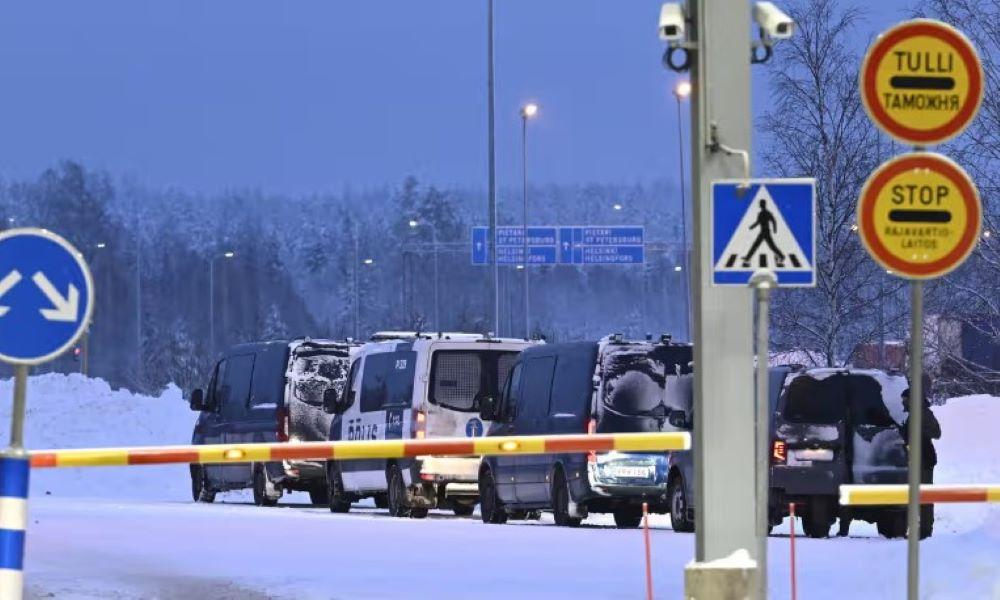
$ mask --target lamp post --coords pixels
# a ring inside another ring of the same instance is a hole
[[[534,103],[527,103],[521,107],[520,112],[522,120],[522,174],[523,218],[522,238],[523,244],[522,257],[524,309],[524,319],[525,339],[530,339],[530,307],[529,284],[529,268],[530,260],[528,238],[528,188],[527,165],[527,128],[528,120],[536,116],[538,111],[538,105]]]
[[[209,260],[210,267],[209,270],[209,310],[210,332],[210,350],[211,358],[214,359],[216,353],[215,348],[215,323],[214,280],[215,264],[218,259],[231,259],[235,256],[235,252],[231,251],[226,252],[212,256]]]
[[[89,344],[91,332],[91,327],[94,325],[93,320],[84,331],[81,340],[81,374],[85,376],[89,376]],[[97,250],[103,250],[107,248],[107,244],[103,242],[99,242],[93,245],[93,248]],[[92,264],[96,263],[96,252],[95,254],[95,258],[90,261]]]
[[[359,265],[369,266],[373,266],[375,262],[374,258],[368,257],[361,259],[359,257],[359,247],[357,235],[355,238],[355,251],[353,265],[354,293],[354,340],[360,339],[360,288]]]
[[[436,225],[432,222],[422,222],[415,219],[411,219],[408,224],[411,229],[415,229],[421,226],[426,227],[431,230],[432,240],[433,264],[434,310],[434,326],[439,332],[443,330],[440,319],[439,306],[439,250],[437,230]]]
[[[675,86],[673,92],[677,101],[678,151],[679,176],[682,220],[682,236],[683,254],[682,263],[684,274],[682,278],[684,283],[683,290],[686,337],[689,341],[691,337],[690,290],[690,284],[689,251],[687,235],[686,198],[685,194],[684,163],[682,115],[681,106],[682,100],[689,97],[692,90],[691,83],[687,80],[679,80]]]
[[[489,238],[488,249],[492,270],[493,316],[494,330],[498,335],[500,328],[500,274],[497,247],[498,236],[497,229],[497,210],[495,160],[495,103],[494,80],[494,0],[487,0],[487,63],[487,72],[488,152],[488,182]]]

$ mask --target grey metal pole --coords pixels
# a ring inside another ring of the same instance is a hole
[[[24,445],[24,437],[23,433],[25,416],[26,396],[26,388],[28,373],[28,366],[24,365],[15,365],[15,378],[14,393],[11,422],[11,430],[10,447],[17,453],[23,449]]]
[[[749,50],[751,25],[749,4],[741,0],[688,0],[688,18],[693,25],[689,38],[696,44],[691,65],[691,152],[692,158],[693,274],[692,305],[694,309],[695,395],[694,467],[695,503],[695,561],[702,563],[726,557],[740,549],[755,548],[755,453],[752,346],[752,294],[750,288],[725,288],[712,286],[711,216],[709,210],[712,180],[746,177],[740,160],[712,150],[712,127],[717,124],[719,141],[730,147],[748,149],[752,147]]]
[[[210,335],[210,360],[214,361],[216,355],[215,334],[214,296],[214,272],[215,256],[210,257],[209,300],[209,313]]]
[[[885,300],[885,284],[884,286],[885,272],[879,274],[879,342],[880,344],[878,353],[879,369],[886,370],[885,336],[885,312],[884,308]]]
[[[690,309],[690,283],[692,276],[690,269],[690,253],[687,234],[686,199],[685,190],[683,136],[681,101],[681,95],[675,92],[675,97],[677,101],[678,145],[679,174],[682,221],[682,242],[683,246],[682,265],[684,271],[682,279],[683,283],[683,291],[685,323],[685,336],[686,340],[691,340],[691,329],[692,313]]]
[[[763,269],[756,272],[749,284],[755,289],[757,303],[756,364],[756,510],[757,555],[758,581],[758,599],[767,599],[767,543],[769,528],[770,421],[769,380],[769,309],[771,292],[777,283],[775,276],[771,271]]]
[[[357,222],[355,222],[353,235],[354,239],[353,270],[353,286],[354,296],[353,301],[354,323],[354,340],[360,339],[360,317],[359,264],[360,260],[359,241],[359,234]]]
[[[923,282],[915,279],[911,284],[911,324],[908,441],[908,495],[907,516],[908,538],[908,600],[919,600],[920,491],[922,460],[922,423],[923,393],[922,386],[923,334]]]
[[[141,264],[142,260],[142,250],[140,224],[138,209],[136,209],[136,266],[135,277],[136,299],[136,321],[137,349],[136,353],[137,359],[137,376],[141,381],[144,370],[143,357],[142,307],[142,293],[141,278],[142,268]]]
[[[529,269],[528,218],[528,191],[527,168],[527,129],[528,115],[522,110],[522,181],[523,187],[522,191],[523,201],[523,233],[522,237],[523,247],[522,263],[523,267],[524,305],[524,321],[525,339],[530,339],[530,312],[529,289]]]
[[[440,312],[439,308],[440,304],[439,289],[439,246],[436,225],[431,224],[432,239],[433,247],[434,261],[433,265],[434,269],[434,320],[435,326],[439,332],[443,331],[440,319]]]
[[[489,254],[492,266],[493,318],[495,333],[499,336],[500,328],[500,272],[497,257],[497,211],[495,157],[495,132],[494,61],[494,0],[488,0],[488,174],[489,214],[489,227],[490,231]]]

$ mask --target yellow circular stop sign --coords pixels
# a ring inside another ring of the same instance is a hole
[[[920,152],[903,155],[881,165],[866,181],[859,201],[857,218],[862,241],[873,258],[885,268],[912,279],[930,279],[946,274],[964,262],[977,243],[981,224],[981,204],[977,189],[965,171],[957,164],[941,154]]]

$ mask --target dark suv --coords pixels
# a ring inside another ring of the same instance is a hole
[[[227,444],[240,443],[324,441],[328,439],[331,418],[322,408],[327,388],[343,392],[354,346],[348,343],[306,339],[293,341],[273,341],[239,345],[229,349],[213,369],[207,391],[196,389],[190,395],[190,409],[200,412],[192,438],[192,444]],[[306,491],[315,505],[328,503],[324,461],[276,461],[278,462],[191,465],[192,495],[196,501],[213,502],[217,492],[251,488],[256,505],[274,505],[285,491]]]
[[[676,431],[670,417],[676,410],[683,417],[684,395],[689,395],[692,352],[691,345],[671,343],[667,337],[659,343],[625,341],[618,335],[595,342],[553,344],[525,349],[512,369],[500,400],[485,399],[481,418],[493,422],[489,436]],[[485,457],[481,464],[479,478],[482,520],[499,524],[510,518],[523,518],[539,510],[552,510],[558,525],[576,526],[591,512],[612,512],[619,527],[635,527],[640,523],[642,502],[649,502],[651,511],[668,512],[666,453],[637,453],[605,452],[601,453]]]
[[[788,375],[775,415],[775,431],[772,446],[771,495],[772,524],[787,515],[789,502],[796,502],[796,512],[802,516],[804,530],[809,537],[826,538],[835,519],[860,519],[876,523],[880,533],[887,537],[899,537],[906,534],[906,507],[840,507],[838,500],[840,484],[897,484],[907,482],[907,452],[899,428],[903,418],[901,396],[908,385],[905,377],[874,370],[824,368],[797,371]]]

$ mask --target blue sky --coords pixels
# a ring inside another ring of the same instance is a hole
[[[0,6],[0,175],[9,178],[32,177],[61,158],[68,158],[155,186],[177,185],[210,192],[232,187],[259,187],[267,191],[301,193],[398,182],[408,173],[439,184],[484,187],[486,174],[485,51],[485,0],[304,0],[289,3],[258,0],[36,0]],[[674,177],[676,162],[676,107],[669,91],[677,76],[660,67],[661,46],[655,31],[659,0],[497,0],[497,153],[501,186],[519,182],[519,104],[537,100],[542,110],[531,126],[531,176],[535,182],[630,182]],[[867,6],[872,32],[892,24],[908,2],[891,0]],[[756,66],[755,111],[767,104],[762,68]]]

